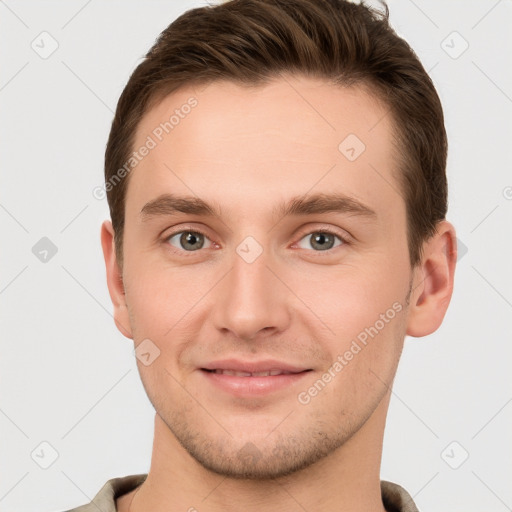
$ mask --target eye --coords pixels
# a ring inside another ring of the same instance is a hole
[[[345,242],[340,236],[335,234],[328,231],[315,231],[310,233],[301,239],[298,243],[298,247],[305,249],[309,249],[312,247],[316,251],[326,251],[333,248],[338,246]],[[335,246],[336,239],[340,242]]]
[[[186,230],[171,234],[167,239],[168,243],[179,250],[184,250],[188,252],[192,252],[207,247],[211,247],[211,241],[202,233],[196,231]]]

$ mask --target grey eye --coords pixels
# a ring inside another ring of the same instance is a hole
[[[333,234],[328,232],[317,231],[309,234],[302,238],[299,242],[299,247],[304,249],[308,249],[312,248],[317,251],[323,251],[331,249],[336,246],[341,245],[342,241],[339,237]],[[340,242],[335,246],[336,239]],[[306,246],[310,243],[310,247]]]
[[[207,237],[201,233],[192,231],[182,231],[173,235],[168,239],[169,243],[178,249],[184,250],[189,252],[198,250],[204,247],[205,243],[211,243]]]

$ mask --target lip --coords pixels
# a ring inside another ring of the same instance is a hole
[[[232,371],[253,373],[274,370],[280,370],[284,372],[295,373],[299,373],[310,369],[310,368],[291,365],[289,363],[283,362],[273,359],[267,359],[259,361],[244,361],[232,358],[211,362],[201,367],[201,369],[212,370],[228,370]]]
[[[217,388],[234,396],[239,397],[264,396],[290,387],[296,384],[309,374],[312,369],[291,365],[287,363],[269,359],[261,361],[244,361],[233,359],[226,359],[209,363],[199,369],[201,374],[213,385]],[[275,370],[279,370],[287,373],[278,375],[260,376],[246,376],[228,375],[214,372],[213,370],[226,370],[230,371],[254,373]]]

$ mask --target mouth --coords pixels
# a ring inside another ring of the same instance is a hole
[[[233,396],[238,397],[264,396],[279,391],[290,390],[314,369],[295,366],[281,362],[271,360],[256,362],[250,362],[230,359],[211,363],[199,369],[211,385]]]
[[[292,375],[309,371],[312,369],[309,369],[297,372],[293,372],[277,369],[273,369],[264,371],[252,372],[241,371],[224,369],[217,369],[209,370],[211,369],[202,368],[202,370],[212,373],[224,375],[228,375],[240,377],[265,377],[283,375]]]

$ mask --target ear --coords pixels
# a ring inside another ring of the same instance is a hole
[[[421,337],[432,333],[438,329],[442,322],[451,299],[454,281],[454,275],[457,257],[457,249],[455,229],[452,224],[446,221],[441,221],[438,225],[436,234],[424,243],[422,262],[414,269],[413,290],[411,294],[406,334],[415,337]]]
[[[115,251],[114,236],[114,232],[111,221],[105,220],[101,227],[101,242],[105,261],[107,281],[109,292],[114,309],[114,321],[119,331],[128,338],[133,339],[133,337],[130,326],[129,316],[125,299],[125,292],[122,278],[122,274],[119,268]]]

